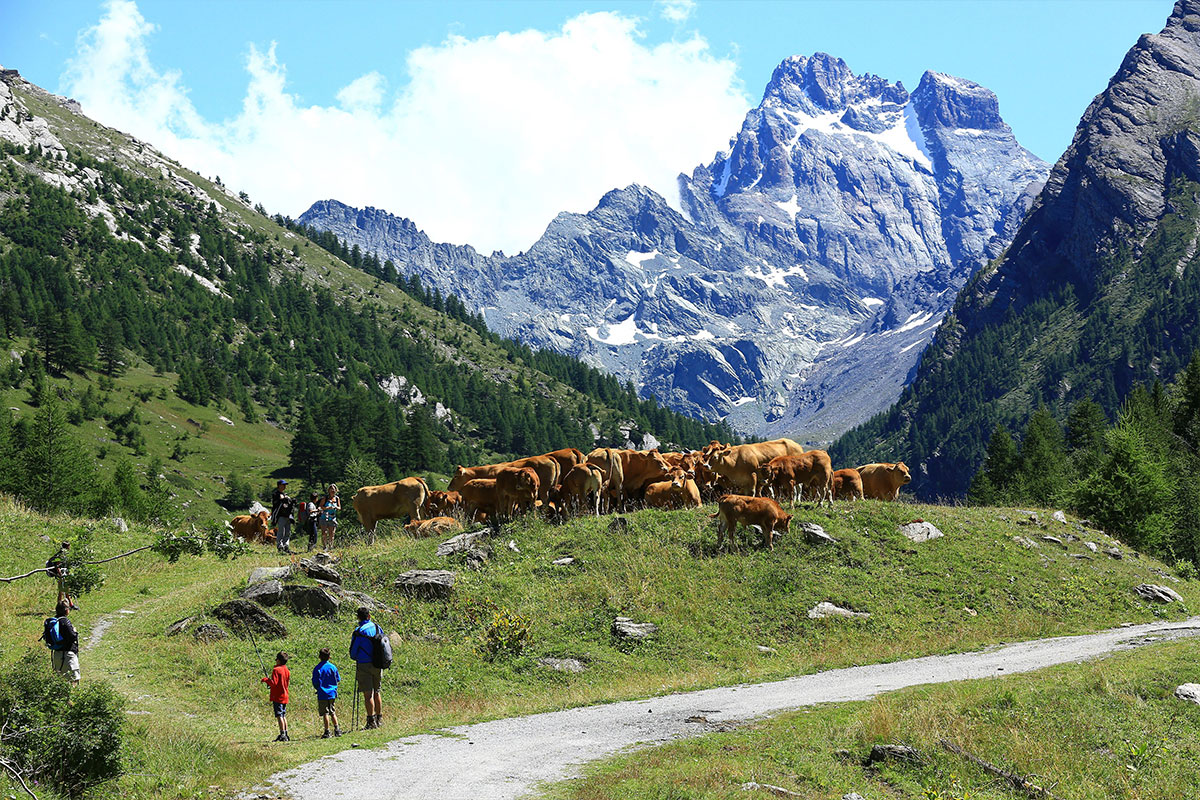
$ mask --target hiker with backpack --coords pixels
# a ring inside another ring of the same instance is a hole
[[[299,513],[299,523],[302,530],[308,533],[308,552],[312,552],[317,543],[319,518],[320,514],[317,504],[319,499],[319,494],[312,491],[308,502],[301,503]]]
[[[276,543],[280,554],[291,554],[290,546],[291,530],[295,500],[286,494],[287,480],[280,479],[273,493],[272,504],[271,522],[276,525]]]
[[[68,618],[70,608],[66,602],[60,600],[57,604],[54,617],[45,619],[42,639],[51,651],[52,659],[52,667],[55,673],[69,677],[73,687],[80,683],[80,667],[78,658],[79,644],[78,633]]]
[[[350,655],[356,663],[356,683],[364,698],[364,708],[367,718],[365,729],[376,729],[382,726],[381,672],[391,666],[392,654],[390,640],[379,625],[371,620],[369,608],[361,607],[357,611],[359,624],[351,636]]]
[[[58,549],[46,562],[46,573],[56,579],[58,591],[57,603],[65,602],[70,610],[76,610],[78,607],[68,593],[66,589],[65,582],[68,572],[68,564],[70,546],[69,542],[63,541]]]

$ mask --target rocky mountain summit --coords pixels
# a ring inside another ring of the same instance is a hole
[[[537,346],[568,352],[636,383],[640,391],[691,415],[725,419],[743,431],[825,440],[885,409],[897,398],[933,331],[970,275],[1003,250],[1040,187],[1047,166],[1019,145],[1001,118],[995,94],[969,81],[927,71],[914,92],[874,75],[857,75],[841,60],[821,53],[784,60],[726,151],[679,179],[679,206],[639,185],[608,192],[588,214],[559,214],[526,253],[481,255],[469,247],[433,243],[412,222],[376,209],[356,209],[331,200],[314,203],[300,221],[333,232],[483,311],[491,327]]]
[[[846,458],[868,458],[885,451],[907,459],[923,476],[924,493],[962,494],[983,458],[986,444],[997,423],[1018,431],[1040,403],[1064,419],[1075,400],[1094,399],[1112,416],[1134,385],[1174,379],[1200,344],[1195,318],[1200,301],[1200,92],[1200,0],[1179,0],[1161,33],[1142,36],[1127,54],[1104,91],[1093,100],[1080,121],[1071,145],[1052,169],[1045,186],[1003,256],[970,281],[924,359],[914,381],[888,415],[846,435],[839,449]]]

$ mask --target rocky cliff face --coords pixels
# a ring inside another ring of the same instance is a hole
[[[997,423],[1019,431],[1037,405],[1044,404],[1063,418],[1074,400],[1095,399],[1114,415],[1131,386],[1158,379],[1170,381],[1200,344],[1195,318],[1200,302],[1200,27],[1200,0],[1179,0],[1162,33],[1142,36],[1124,59],[1109,84],[1084,113],[1071,145],[1053,168],[1044,187],[1004,255],[969,283],[922,361],[918,376],[889,415],[847,435],[838,448],[844,458],[905,457],[919,472],[913,488],[926,496],[962,494],[982,459],[987,441]]]
[[[641,391],[692,415],[727,419],[739,429],[756,433],[789,433],[810,440],[824,440],[886,408],[899,394],[924,347],[960,287],[979,266],[1003,250],[1045,176],[1046,166],[1020,146],[1000,117],[994,94],[968,81],[927,72],[914,92],[873,75],[855,75],[842,60],[821,54],[783,61],[727,151],[680,179],[680,213],[656,193],[637,186],[611,192],[588,214],[560,214],[527,253],[482,257],[470,248],[433,244],[410,223],[374,209],[358,210],[328,200],[316,204],[300,219],[383,256],[484,311],[490,326],[535,345],[569,352],[636,382]]]

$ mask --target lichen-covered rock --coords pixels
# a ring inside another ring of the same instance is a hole
[[[295,613],[302,616],[331,618],[337,615],[342,600],[321,586],[288,585],[283,588],[283,599],[287,606]]]
[[[222,604],[212,611],[213,615],[227,624],[232,632],[242,638],[249,638],[251,632],[265,639],[278,639],[287,637],[287,630],[283,623],[269,613],[261,605],[244,599],[234,599]]]
[[[227,639],[230,634],[218,625],[210,623],[206,623],[197,627],[193,633],[194,638],[199,642],[208,643]]]
[[[252,584],[242,591],[240,596],[244,599],[258,603],[264,606],[272,606],[279,602],[283,595],[284,588],[282,583],[276,579]]]
[[[655,623],[646,622],[638,623],[627,617],[615,617],[612,626],[612,633],[615,638],[630,641],[644,641],[654,637],[658,631],[658,627]]]
[[[1149,584],[1141,584],[1134,588],[1135,592],[1144,599],[1153,602],[1165,603],[1176,602],[1183,603],[1183,598],[1174,590],[1166,586]]]
[[[289,565],[278,567],[257,567],[252,570],[248,578],[248,584],[250,585],[271,580],[282,581],[291,576],[293,571],[293,567]]]
[[[934,525],[926,521],[915,521],[904,525],[900,526],[900,533],[913,542],[919,543],[942,537],[943,533]]]

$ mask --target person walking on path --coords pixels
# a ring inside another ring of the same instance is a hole
[[[336,484],[330,484],[327,489],[326,495],[321,504],[320,525],[322,548],[328,550],[332,548],[337,525],[337,519],[338,513],[341,509],[341,503]]]
[[[52,667],[55,673],[68,677],[73,686],[78,686],[81,676],[78,656],[79,648],[79,638],[76,630],[68,617],[70,608],[67,603],[60,600],[57,604],[54,617],[46,619],[42,638],[51,651],[52,659]]]
[[[312,492],[308,501],[302,504],[301,513],[303,529],[308,534],[308,552],[313,551],[317,543],[320,512],[318,508],[319,496],[318,492]]]
[[[56,579],[58,591],[57,603],[65,602],[70,610],[78,610],[77,606],[66,590],[65,582],[68,572],[67,564],[69,557],[70,545],[69,541],[63,541],[57,551],[47,560],[46,565],[47,574]]]
[[[291,530],[294,508],[294,500],[286,494],[287,488],[287,481],[281,479],[273,493],[271,520],[276,527],[277,546],[280,554],[291,554],[290,546]]]
[[[364,698],[364,710],[367,717],[365,729],[375,729],[382,726],[381,669],[374,665],[374,637],[380,633],[380,629],[370,618],[370,610],[361,606],[357,611],[359,624],[351,636],[350,656],[356,663],[356,682]]]
[[[288,691],[290,680],[290,672],[286,666],[289,657],[287,653],[282,651],[277,654],[276,665],[269,675],[263,677],[261,681],[269,685],[270,691],[269,696],[280,732],[275,742],[289,742],[286,714],[289,700]]]
[[[319,652],[319,662],[314,668],[312,674],[312,685],[316,691],[318,713],[324,725],[324,732],[321,738],[326,739],[331,737],[330,723],[332,720],[333,728],[332,736],[339,738],[342,734],[337,718],[335,706],[340,678],[340,674],[336,666],[330,660],[330,649],[322,648]]]

